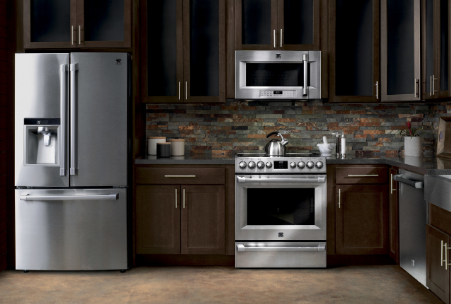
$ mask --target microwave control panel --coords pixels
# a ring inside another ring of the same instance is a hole
[[[285,90],[281,91],[267,90],[260,90],[260,97],[267,98],[295,98],[296,96],[296,91],[294,90]]]

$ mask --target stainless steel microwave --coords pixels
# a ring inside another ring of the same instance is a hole
[[[321,51],[255,51],[245,50],[243,51],[236,51],[235,58],[235,99],[321,99]]]

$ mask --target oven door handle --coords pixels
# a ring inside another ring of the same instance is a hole
[[[285,177],[277,178],[255,178],[243,176],[237,176],[237,182],[240,183],[260,183],[264,182],[265,183],[269,182],[274,183],[325,183],[327,178],[322,176],[313,178],[306,177],[284,178]]]
[[[325,251],[325,244],[319,244],[318,246],[314,247],[246,247],[242,244],[237,244],[237,251],[242,252],[270,252],[274,251],[295,252],[312,252]]]

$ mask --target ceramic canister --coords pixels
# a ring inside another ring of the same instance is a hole
[[[158,142],[166,142],[166,137],[148,137],[148,154],[151,155],[157,155],[157,146],[156,146]]]
[[[170,157],[171,155],[171,143],[169,142],[159,142],[161,143],[157,143],[157,157]]]
[[[185,139],[169,139],[169,141],[171,144],[171,154],[174,156],[183,156],[185,153]]]

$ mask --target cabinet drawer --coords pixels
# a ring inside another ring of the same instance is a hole
[[[336,167],[336,184],[383,184],[388,183],[388,168],[385,166],[372,166],[368,167],[352,166],[345,166],[341,167]]]
[[[193,184],[201,184],[205,185],[210,184],[225,184],[225,168],[156,168],[136,167],[136,183],[139,184],[182,184],[186,185]]]
[[[451,235],[451,212],[448,211],[437,206],[433,204],[429,203],[429,216],[428,214],[429,219],[428,220],[430,225]]]

